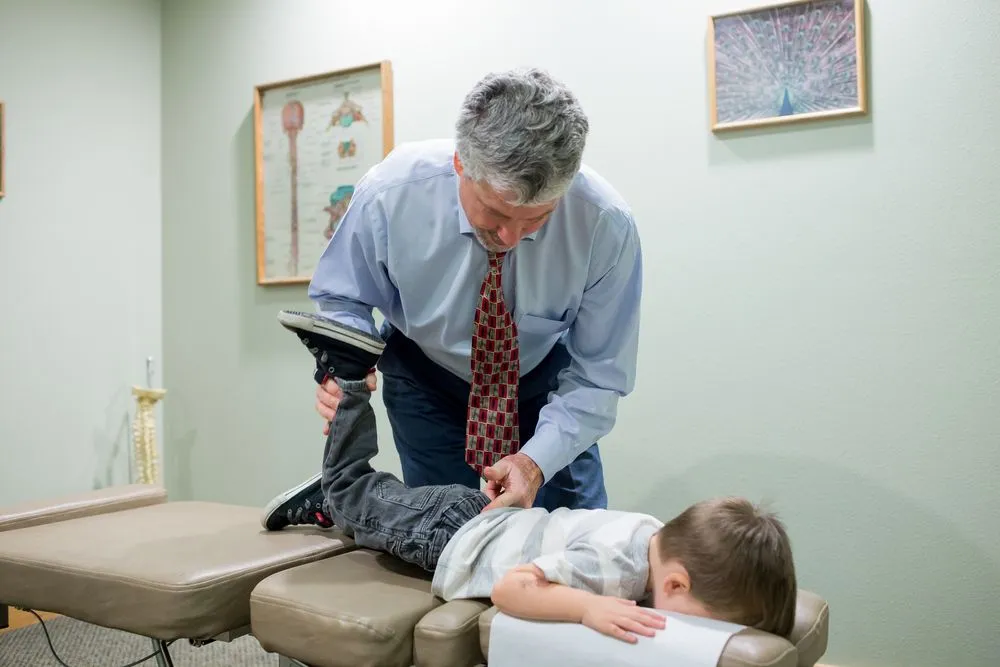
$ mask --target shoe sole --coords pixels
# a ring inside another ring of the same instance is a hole
[[[279,323],[286,327],[325,336],[338,341],[350,344],[376,355],[381,355],[386,345],[351,329],[316,317],[310,314],[291,311],[280,311],[278,315]]]
[[[317,473],[312,477],[293,488],[286,491],[272,499],[265,508],[261,518],[261,524],[263,528],[267,529],[268,520],[280,506],[287,502],[289,499],[298,494],[306,488],[316,483],[321,477],[321,473]]]

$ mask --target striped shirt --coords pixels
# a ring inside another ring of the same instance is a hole
[[[480,515],[461,527],[446,545],[437,564],[432,583],[433,593],[445,600],[490,597],[495,584],[517,565],[534,564],[543,571],[548,581],[586,590],[596,594],[641,601],[647,596],[650,540],[663,523],[654,517],[645,514],[612,510],[574,510],[559,508],[551,512],[541,508],[500,508]]]

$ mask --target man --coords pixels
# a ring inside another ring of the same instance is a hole
[[[589,122],[573,93],[543,72],[532,68],[487,75],[466,96],[457,121],[455,141],[430,141],[401,145],[359,181],[349,207],[316,268],[308,293],[323,317],[379,334],[387,345],[376,366],[383,376],[383,395],[406,486],[460,484],[480,489],[481,476],[493,506],[603,508],[608,505],[597,441],[613,427],[618,399],[632,391],[635,377],[641,284],[641,253],[638,233],[627,204],[606,181],[581,163]],[[329,425],[342,394],[332,377],[319,374],[316,409]],[[374,308],[386,319],[381,333],[375,328]],[[367,379],[372,390],[377,384],[373,372]]]

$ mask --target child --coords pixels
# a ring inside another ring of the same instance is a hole
[[[337,525],[360,546],[386,552],[433,573],[432,592],[443,599],[488,598],[503,612],[521,618],[582,623],[600,632],[630,642],[664,627],[664,617],[636,604],[642,601],[657,609],[726,620],[787,637],[793,625],[797,591],[795,571],[789,541],[781,521],[741,499],[727,498],[698,502],[667,523],[641,513],[601,510],[499,508],[482,512],[490,501],[485,492],[459,484],[408,488],[392,474],[374,470],[369,461],[378,452],[375,417],[365,379],[385,347],[382,339],[311,314],[282,311],[278,321],[295,333],[316,359],[316,382],[332,377],[344,391],[326,440],[322,472],[271,501],[261,521],[268,531],[296,524]]]

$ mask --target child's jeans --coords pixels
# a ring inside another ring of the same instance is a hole
[[[392,474],[374,470],[369,462],[378,452],[375,414],[370,404],[370,393],[363,380],[353,381],[336,380],[344,392],[331,425],[324,452],[322,487],[330,515],[338,526],[360,546],[386,552],[432,572],[446,544],[462,525],[476,517],[490,501],[484,492],[459,484],[408,488]]]

